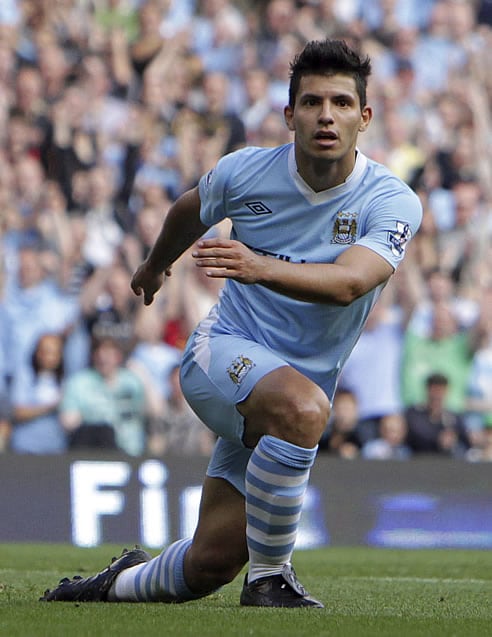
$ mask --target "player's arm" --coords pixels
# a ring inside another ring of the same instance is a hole
[[[393,266],[385,259],[371,249],[361,246],[353,246],[342,252],[333,264],[293,264],[277,261],[269,267],[266,274],[267,280],[262,284],[272,289],[301,300],[312,302],[326,302],[345,306],[362,296],[377,286],[386,282],[394,272]],[[293,267],[283,269],[282,262]]]
[[[198,267],[204,267],[208,276],[231,278],[245,284],[260,284],[282,294],[307,302],[330,303],[345,306],[389,279],[394,270],[391,264],[371,249],[361,246],[353,246],[344,251],[333,264],[315,263],[293,263],[258,254],[249,249],[238,241],[219,239],[207,239],[199,242],[197,249],[193,252]]]
[[[152,303],[155,294],[160,288],[164,279],[164,275],[170,275],[172,265],[180,255],[184,253],[195,241],[205,233],[208,228],[200,221],[200,200],[198,186],[180,196],[168,211],[160,232],[147,258],[138,268],[132,278],[131,285],[132,289],[136,295],[144,294],[144,302],[146,306]]]

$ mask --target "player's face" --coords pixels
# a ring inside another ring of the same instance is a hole
[[[304,176],[303,172],[307,174],[321,162],[338,163],[336,171],[342,182],[353,169],[355,158],[355,150],[358,133],[366,129],[370,121],[372,114],[370,107],[361,108],[354,78],[343,73],[333,75],[310,75],[302,77],[294,107],[286,106],[285,111],[286,122],[290,130],[295,132],[296,157],[299,171]]]

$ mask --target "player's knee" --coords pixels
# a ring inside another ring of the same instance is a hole
[[[306,448],[312,448],[318,443],[326,427],[330,413],[330,402],[324,391],[317,385],[291,368],[287,366],[268,374],[255,389],[249,398],[237,407],[245,418],[245,429],[244,442],[246,446],[255,447],[262,435],[268,434]]]
[[[311,391],[304,393],[291,393],[285,398],[282,409],[283,413],[279,423],[279,430],[277,435],[291,443],[310,448],[317,444],[326,427],[330,413],[330,402],[325,393],[314,385]]]

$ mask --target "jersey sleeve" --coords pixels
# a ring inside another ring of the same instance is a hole
[[[216,166],[199,179],[199,192],[201,203],[200,218],[203,224],[210,227],[218,223],[227,217],[227,209],[226,196],[228,180],[234,168],[234,159],[232,155],[226,155],[219,160]]]
[[[233,190],[239,188],[248,178],[251,168],[255,161],[255,156],[259,149],[252,147],[245,147],[221,157],[214,168],[199,179],[199,192],[201,203],[200,218],[203,224],[209,227],[218,223],[229,216],[229,200],[234,198]]]
[[[372,203],[365,225],[365,231],[356,244],[369,248],[384,258],[396,269],[404,258],[407,245],[419,229],[422,218],[422,207],[419,199],[415,193],[408,188],[403,189],[396,189],[376,197]]]

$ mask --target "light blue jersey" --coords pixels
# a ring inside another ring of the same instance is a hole
[[[403,258],[406,245],[418,228],[423,212],[418,197],[408,186],[384,167],[358,152],[354,169],[344,183],[321,192],[314,192],[297,172],[293,143],[276,148],[245,148],[222,158],[214,169],[200,179],[201,221],[211,227],[227,217],[232,221],[231,238],[240,241],[256,252],[292,262],[333,263],[342,252],[353,245],[364,246],[376,252],[396,269]],[[262,376],[283,365],[290,365],[318,384],[332,400],[340,371],[358,339],[368,315],[384,286],[379,286],[347,306],[299,301],[259,285],[245,285],[227,278],[219,302],[194,332],[185,351],[182,368],[182,385],[187,399],[200,416],[220,437],[233,441],[241,440],[243,424],[235,405],[245,399]],[[222,475],[218,459],[228,455],[222,444],[222,453],[215,454],[210,475]],[[242,483],[235,481],[228,477],[240,489]]]
[[[247,148],[226,156],[200,182],[201,218],[204,225],[212,225],[229,216],[233,225],[231,238],[239,240],[257,252],[294,262],[333,263],[342,252],[354,244],[372,249],[396,268],[403,258],[405,245],[418,228],[422,212],[419,200],[410,188],[381,165],[358,153],[355,168],[344,184],[316,193],[304,181],[297,172],[292,144],[273,149]],[[270,290],[262,285],[244,285],[228,279],[221,299],[216,322],[210,329],[246,337],[267,346],[322,385],[324,376],[340,370],[356,342],[367,317],[381,290],[382,285],[345,307],[335,305],[298,301]]]

